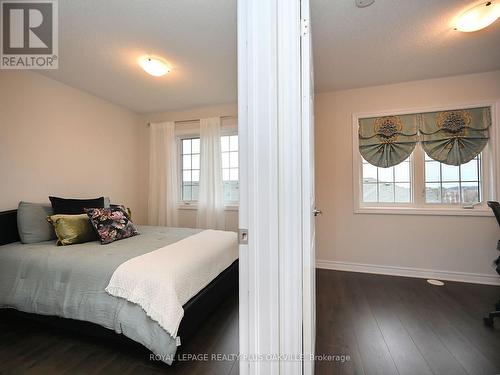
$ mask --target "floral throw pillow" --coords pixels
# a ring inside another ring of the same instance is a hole
[[[87,208],[85,211],[89,218],[91,224],[101,241],[101,244],[107,244],[122,239],[134,236],[139,234],[134,224],[130,220],[126,212],[121,207],[113,207],[111,208]]]

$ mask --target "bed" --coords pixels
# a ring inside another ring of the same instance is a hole
[[[76,330],[79,322],[86,322],[99,327],[96,331],[113,331],[143,345],[168,364],[172,363],[178,344],[184,342],[194,335],[200,325],[224,299],[237,292],[238,268],[236,234],[234,238],[236,250],[231,250],[232,254],[224,253],[224,267],[218,275],[200,290],[193,291],[188,301],[182,304],[184,315],[174,337],[170,334],[139,305],[109,294],[105,290],[116,270],[126,262],[172,244],[176,244],[201,234],[199,229],[139,226],[140,235],[105,245],[100,245],[97,241],[68,246],[56,246],[53,241],[30,244],[21,244],[17,233],[16,210],[0,212],[0,304],[1,308],[50,317],[54,321],[74,322]],[[190,272],[198,272],[205,267],[201,260]]]

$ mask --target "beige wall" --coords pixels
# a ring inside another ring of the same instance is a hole
[[[353,214],[351,114],[358,112],[381,111],[399,108],[465,104],[472,101],[500,99],[500,71],[488,73],[406,83],[321,94],[316,96],[316,181],[317,205],[325,212],[317,221],[317,260],[431,269],[492,275],[491,261],[497,254],[495,247],[499,232],[495,220],[490,217],[471,217]],[[71,197],[89,197],[108,194],[113,201],[126,204],[134,210],[136,221],[143,223],[145,219],[147,178],[147,121],[182,120],[219,115],[236,115],[238,107],[234,104],[139,116],[127,110],[32,72],[0,71],[0,210],[15,208],[19,200],[46,201],[49,194]],[[194,226],[196,214],[195,210],[180,210],[180,225]],[[226,228],[231,230],[238,228],[238,211],[226,211]]]
[[[36,73],[19,71],[0,71],[0,211],[15,208],[20,200],[39,202],[48,202],[48,195],[68,197],[93,197],[103,195],[109,196],[113,202],[122,203],[132,208],[135,222],[146,223],[148,167],[148,140],[147,123],[153,121],[171,121],[195,119],[220,115],[237,116],[237,104],[211,106],[188,110],[140,115]],[[196,226],[196,210],[184,209],[179,211],[180,226],[191,227]],[[238,230],[238,210],[227,210],[226,215],[226,230]]]
[[[144,211],[140,197],[140,168],[144,167],[140,162],[139,138],[140,134],[140,117],[130,111],[35,73],[24,71],[2,71],[0,73],[0,211],[15,208],[20,200],[39,202],[48,202],[48,195],[67,197],[92,197],[104,195],[109,196],[113,202],[122,203],[132,208],[136,222],[144,223]]]
[[[148,114],[142,117],[143,126],[141,128],[141,135],[142,143],[141,147],[142,161],[143,165],[147,166],[148,162],[148,140],[147,123],[152,122],[193,120],[216,116],[237,116],[237,103],[232,104],[228,104],[208,106],[185,110]],[[196,227],[196,221],[197,211],[192,209],[179,209],[179,225],[183,227]],[[236,231],[238,227],[238,210],[226,210],[225,213],[226,230],[231,230]],[[146,210],[147,207],[147,183],[140,186],[143,189],[141,195],[145,200],[141,203]],[[146,167],[142,172],[141,180],[148,181],[148,171]]]
[[[179,121],[211,117],[220,116],[237,116],[237,103],[232,103],[230,104],[226,104],[207,106],[183,110],[157,113],[145,114],[142,119],[145,123],[149,122],[172,121]]]
[[[494,275],[491,262],[499,254],[495,249],[499,234],[498,225],[493,217],[426,216],[408,215],[353,214],[352,149],[352,113],[432,106],[458,105],[483,100],[500,99],[500,71],[487,73],[413,82],[326,93],[317,95],[315,107],[316,161],[316,190],[317,206],[323,210],[323,215],[317,219],[317,260],[322,261],[351,262],[378,265],[417,268]]]

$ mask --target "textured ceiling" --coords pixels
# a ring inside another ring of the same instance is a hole
[[[236,0],[59,0],[59,70],[41,72],[43,74],[138,112],[144,113],[191,108],[205,105],[235,102],[237,93],[236,58]],[[466,0],[376,0],[372,7],[357,9],[353,0],[311,0],[315,77],[315,87],[318,92],[495,70],[500,68],[500,20],[485,30],[474,33],[462,33],[452,30],[451,23],[452,19],[472,3]],[[143,72],[136,63],[138,57],[147,53],[160,55],[169,61],[173,68],[171,73],[161,78],[152,77]]]
[[[500,20],[484,30],[473,33],[463,33],[453,30],[452,20],[465,9],[477,2],[466,0],[376,0],[372,6],[360,9],[356,8],[353,0],[311,0],[315,77],[315,88],[317,92],[322,92],[414,80],[488,71],[500,69]]]
[[[236,0],[84,0],[59,0],[59,69],[55,71],[43,71],[45,75],[141,113],[185,108],[236,101],[237,86],[236,65]],[[173,67],[171,74],[158,78],[147,75],[137,64],[137,58],[145,54],[154,54],[164,57]]]

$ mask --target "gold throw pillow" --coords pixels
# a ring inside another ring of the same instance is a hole
[[[74,215],[68,214],[58,214],[47,217],[48,222],[53,225],[57,238],[57,245],[61,246],[87,242],[96,240],[97,238],[87,215],[88,214],[78,214]]]

